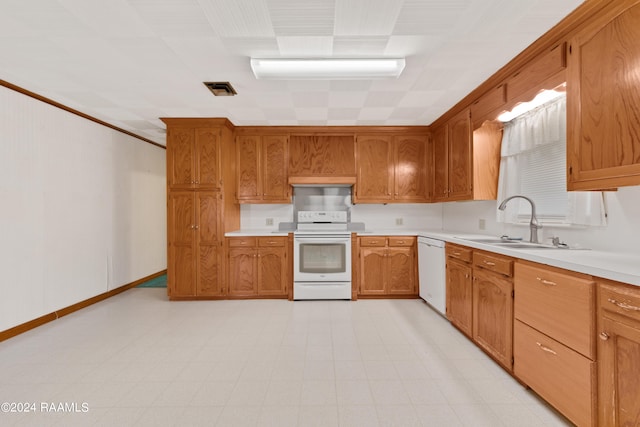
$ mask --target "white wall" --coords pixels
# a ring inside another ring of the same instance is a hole
[[[131,282],[166,268],[166,229],[165,150],[5,88],[0,86],[0,267],[0,330],[4,330]]]
[[[608,225],[603,227],[557,227],[545,226],[539,232],[540,239],[548,242],[547,237],[558,236],[563,241],[570,244],[578,244],[587,248],[619,252],[627,252],[640,254],[640,186],[620,188],[617,192],[605,192],[605,202],[608,214]],[[508,225],[496,222],[497,201],[479,201],[477,202],[456,202],[443,204],[443,226],[445,230],[496,235],[520,236],[529,239],[529,226],[522,226]],[[485,219],[486,229],[481,231],[479,224],[479,219]]]
[[[438,204],[358,204],[351,207],[351,222],[364,222],[367,229],[391,231],[394,229],[403,230],[442,229],[442,206]],[[293,222],[293,204],[287,205],[241,205],[241,229],[271,229],[276,230],[279,222]],[[266,226],[266,218],[274,218],[274,226]],[[402,218],[403,226],[396,225],[396,218]]]

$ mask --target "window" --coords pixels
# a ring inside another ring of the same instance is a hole
[[[527,196],[535,202],[539,222],[547,224],[605,225],[605,218],[603,201],[601,192],[567,192],[566,185],[566,95],[562,95],[516,118],[505,124],[502,148],[498,194],[498,201],[517,194]],[[520,199],[515,199],[508,204],[504,213],[498,210],[498,221],[513,223],[528,223],[531,213],[529,203]]]

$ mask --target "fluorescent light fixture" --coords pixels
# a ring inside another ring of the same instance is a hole
[[[544,90],[537,95],[534,99],[528,102],[524,102],[517,105],[511,110],[503,113],[498,116],[498,120],[502,122],[508,122],[519,116],[536,108],[543,104],[548,102],[564,94],[564,91],[548,90]]]
[[[267,59],[251,58],[251,67],[256,78],[261,79],[303,79],[316,80],[339,79],[372,79],[394,77],[398,78],[405,66],[405,58],[399,58],[341,59],[329,58],[308,59],[304,58],[294,59]]]

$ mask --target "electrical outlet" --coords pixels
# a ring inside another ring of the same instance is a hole
[[[403,225],[403,218],[396,218],[395,223],[396,221],[396,225]]]
[[[274,219],[272,218],[266,218],[266,225],[268,226],[272,226],[274,223]]]
[[[479,224],[478,222],[479,230],[485,230],[486,224],[486,220],[484,219],[479,219]]]

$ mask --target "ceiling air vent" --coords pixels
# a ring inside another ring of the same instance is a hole
[[[204,82],[204,85],[216,96],[233,96],[237,94],[235,90],[229,82]]]

